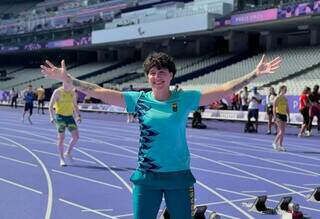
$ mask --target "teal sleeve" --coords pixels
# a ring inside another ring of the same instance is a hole
[[[198,109],[201,96],[201,92],[197,90],[192,90],[188,91],[184,91],[184,97],[186,101],[186,105],[189,109],[189,110],[193,111]]]
[[[123,92],[123,94],[126,106],[126,111],[130,113],[131,113],[135,112],[135,108],[138,100],[141,95],[142,92],[130,91],[126,92]]]

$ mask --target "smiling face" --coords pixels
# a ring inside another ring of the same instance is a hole
[[[148,82],[152,88],[153,91],[159,91],[168,92],[171,80],[173,79],[176,72],[176,69],[175,64],[172,57],[165,53],[160,52],[156,52],[149,55],[144,62],[143,67],[144,67],[144,71],[147,77]]]
[[[170,83],[173,77],[173,75],[167,68],[163,68],[159,69],[156,67],[152,67],[149,72],[148,75],[148,82],[152,88],[152,89],[159,90],[167,90],[169,89]]]

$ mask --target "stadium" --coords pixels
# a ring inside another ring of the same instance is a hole
[[[319,89],[320,77],[320,1],[316,0],[242,0],[2,0],[0,5],[0,161],[2,168],[0,175],[0,219],[32,219],[115,218],[154,219],[159,218],[190,219],[182,215],[184,201],[191,204],[191,218],[225,219],[280,218],[320,218],[320,173],[319,169],[320,97]],[[138,199],[143,187],[160,192],[157,204],[152,205],[156,196]],[[179,185],[190,197],[183,199],[181,195],[170,195]]]

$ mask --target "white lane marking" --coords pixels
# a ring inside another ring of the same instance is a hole
[[[198,151],[207,152],[215,154],[221,154],[229,156],[237,156],[239,157],[240,155],[240,157],[243,156],[236,153],[229,153],[225,152],[217,151],[202,149],[195,148],[191,147],[189,147],[189,150],[194,151]]]
[[[137,160],[137,157],[133,156],[130,156],[116,153],[108,152],[99,150],[91,149],[83,147],[78,147],[85,151],[96,152],[101,154],[112,155],[120,157],[128,158],[132,159]]]
[[[119,175],[107,165],[99,160],[93,156],[87,153],[86,152],[76,148],[74,149],[85,155],[89,157],[93,160],[95,161],[102,166],[108,169],[108,171],[110,171],[118,180],[122,182],[124,186],[128,189],[130,193],[132,193],[132,189],[130,185]]]
[[[247,197],[256,198],[256,196],[249,195],[245,194],[230,190],[220,189],[217,188],[217,190],[219,190],[227,192],[234,194],[242,195]],[[311,208],[301,205],[300,206],[300,207],[306,209],[314,211],[320,212],[320,210],[318,209]],[[268,198],[268,201],[274,202],[278,203],[279,201]],[[268,197],[270,197],[269,195]]]
[[[118,218],[128,217],[133,218],[132,215],[133,217],[133,213],[129,214],[116,215],[115,217]]]
[[[264,167],[253,165],[241,163],[228,161],[219,160],[219,162],[225,163],[228,164],[232,164],[240,166],[249,167],[255,168],[258,169],[270,170],[278,172],[282,172],[294,174],[301,175],[316,177],[318,176],[316,175],[310,174],[297,172],[293,171],[286,170],[280,169],[276,169],[268,167]]]
[[[209,172],[211,173],[223,175],[235,177],[247,179],[253,180],[257,180],[256,178],[244,176],[235,174],[231,174],[229,173],[216,171],[204,169],[191,166],[191,169],[197,170],[205,172]]]
[[[235,152],[247,157],[257,160],[264,161],[270,163],[277,164],[275,165],[287,167],[291,169],[298,170],[302,172],[303,172],[315,175],[320,176],[320,173],[319,173],[312,171],[307,170],[302,168],[295,167],[291,165],[283,164],[283,163],[270,160],[247,154],[239,152]],[[218,148],[214,146],[209,146],[205,144],[201,143],[193,142],[193,144],[205,147],[214,148],[218,149],[219,150],[227,152],[234,153],[234,151],[231,151],[226,149]],[[247,145],[235,142],[233,143],[243,146],[247,146]],[[228,140],[227,142],[229,142]]]
[[[8,160],[19,163],[30,166],[34,167],[38,167],[38,165],[32,163],[19,160],[7,157],[0,155],[0,158],[7,160]]]
[[[262,190],[252,190],[248,191],[240,191],[243,193],[265,193],[268,191]]]
[[[269,197],[273,197],[286,196],[296,194],[292,192],[288,192],[286,193],[282,193],[270,195],[267,196]],[[230,200],[233,202],[238,202],[254,200],[256,197],[254,198],[245,198]],[[215,202],[207,203],[205,204],[209,206],[213,205],[217,205],[226,204],[226,202],[224,201],[218,201],[220,202]],[[300,193],[309,193],[313,190],[303,190],[305,191],[300,191]]]
[[[80,149],[76,148],[73,149],[85,155],[93,160],[97,163],[101,165],[103,167],[107,168],[109,172],[111,172],[118,180],[122,182],[124,186],[128,189],[130,193],[132,193],[132,189],[130,185],[119,175],[114,171],[107,165],[106,164],[95,157],[91,155]],[[34,134],[30,132],[24,131],[19,130],[19,132],[26,133],[32,136],[35,136],[41,138],[49,140],[47,141],[51,141],[53,140],[45,136],[41,135]]]
[[[18,148],[18,146],[11,144],[0,142],[0,146],[1,145],[8,147]]]
[[[2,136],[0,136],[0,138],[4,139],[22,148],[32,155],[37,161],[40,165],[46,177],[48,189],[47,209],[46,212],[45,219],[50,219],[52,210],[53,198],[53,193],[52,182],[50,176],[46,167],[39,157],[35,154],[29,149],[21,144],[10,139]]]
[[[244,173],[248,175],[259,179],[263,181],[271,184],[286,190],[303,197],[305,197],[304,195],[299,192],[287,187],[276,182],[263,177],[257,175],[241,169],[234,167],[230,165],[226,164],[210,159],[209,158],[198,155],[192,154],[195,156],[197,156],[202,159],[213,163],[219,164],[221,165],[237,171]]]
[[[58,157],[60,156],[55,153],[53,153],[45,151],[34,149],[32,150],[35,151],[35,152],[44,154],[53,156]],[[78,158],[72,158],[75,160],[83,162],[92,164],[96,164],[95,162],[91,161]]]
[[[287,184],[283,184],[290,187],[291,187],[303,189],[312,189],[312,188],[300,186],[286,183]]]
[[[117,145],[112,143],[106,142],[102,140],[93,139],[97,142],[98,143],[99,143],[111,146],[117,148],[121,149],[122,150],[126,151],[133,154],[137,154],[137,151],[134,151],[126,148],[122,146]],[[93,138],[88,137],[87,138],[91,139]]]
[[[207,190],[213,194],[217,196],[223,200],[228,204],[233,207],[245,216],[250,219],[254,219],[254,217],[249,214],[245,211],[236,205],[228,199],[223,196],[211,188],[197,180],[197,184],[199,184],[199,185]]]
[[[250,147],[251,148],[255,148],[262,151],[262,152],[271,151],[275,151],[271,149],[271,146],[267,148],[265,148],[265,145],[261,145],[264,147],[247,144],[246,147],[246,148]],[[254,138],[239,136],[236,138],[240,138],[248,140],[256,141],[260,142],[267,143],[271,144],[271,140],[267,140]],[[288,151],[284,154],[288,155],[305,158],[319,161],[320,159],[312,157],[296,154],[289,151]],[[305,149],[309,147],[306,147],[307,142],[304,142],[305,145],[303,146],[295,145],[295,147],[299,147]],[[311,145],[311,150],[314,151],[320,152],[320,150],[313,149],[315,148],[314,147],[315,143]],[[236,144],[239,144],[239,142],[231,141],[227,141],[228,142]],[[220,139],[218,138],[217,140],[227,142],[225,141],[227,140]],[[220,137],[219,135],[213,134],[214,135],[218,137]],[[232,135],[232,137],[235,137],[235,135]],[[206,138],[207,140],[211,138]],[[212,141],[212,138],[211,139]]]
[[[278,161],[279,163],[279,161],[285,163],[289,163],[290,165],[290,163],[294,164],[298,164],[299,166],[299,164],[303,166],[309,166],[316,167],[320,167],[320,165],[308,163],[300,162],[291,161],[278,159],[272,159],[268,158],[268,160]]]
[[[301,139],[303,141],[304,145],[303,146],[294,144],[295,143],[300,143],[301,143],[301,141],[299,142],[299,139],[295,139],[297,140],[291,138],[287,138],[288,143],[290,141],[294,141],[294,143],[293,143],[291,142],[290,142],[290,146],[303,149],[312,149],[313,151],[320,152],[320,150],[316,148],[314,148],[315,143],[306,141],[304,141]],[[259,142],[268,143],[270,145],[273,139],[268,140],[268,139],[255,138],[249,137],[241,136],[236,133],[235,132],[232,136],[232,137],[237,138],[249,140]],[[215,134],[217,133],[213,133],[213,135],[219,136]],[[309,140],[311,140],[310,138]]]
[[[107,183],[96,180],[95,180],[85,177],[73,174],[72,174],[65,172],[53,169],[52,168],[52,172],[57,173],[58,173],[72,177],[80,179],[87,181],[93,182],[99,184],[114,188],[122,190],[123,189],[122,187]]]
[[[33,141],[46,144],[53,144],[55,143],[50,143],[46,141],[43,141],[33,138],[24,137],[16,135],[5,134],[1,134],[1,136],[9,137],[13,137],[13,138],[26,140],[31,141]],[[7,129],[5,130],[13,130],[11,129],[5,128]],[[0,129],[4,129],[3,127]],[[16,129],[15,130],[16,132]]]
[[[40,191],[34,189],[30,187],[19,184],[9,180],[5,179],[1,177],[0,176],[0,181],[13,185],[20,188],[28,190],[34,192],[38,194],[42,194],[40,195],[44,194]]]
[[[108,212],[113,211],[113,209],[92,209],[98,212]],[[83,212],[88,212],[88,210],[80,210]],[[89,210],[89,212],[90,212],[90,211]]]
[[[217,190],[230,193],[238,195],[241,195],[246,197],[255,198],[256,196],[248,194],[243,193],[230,190],[220,188],[216,188],[216,190]]]
[[[309,184],[310,183],[306,184],[302,184],[304,185],[309,186],[320,186],[320,182],[316,184],[313,183]]]
[[[60,201],[67,204],[71,205],[75,207],[77,207],[81,209],[88,211],[86,212],[91,212],[99,215],[102,216],[107,217],[105,218],[117,219],[116,217],[102,213],[93,209],[89,208],[79,204],[76,204],[76,203],[65,200],[66,199],[59,198],[59,202]]]

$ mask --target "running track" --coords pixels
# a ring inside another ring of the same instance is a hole
[[[129,179],[132,172],[136,167],[138,139],[139,130],[137,124],[127,124],[124,116],[114,116],[99,114],[86,114],[80,127],[80,140],[74,152],[75,163],[64,168],[59,167],[55,143],[56,134],[53,125],[48,122],[48,115],[33,115],[34,125],[22,124],[21,119],[21,109],[15,110],[0,106],[0,219],[67,219],[132,218],[131,194],[132,190]],[[268,205],[273,208],[282,196],[288,195],[293,196],[293,201],[299,203],[302,211],[315,219],[320,218],[320,203],[307,202],[305,198],[316,186],[320,186],[320,151],[319,136],[301,140],[294,135],[288,135],[285,140],[288,152],[276,152],[271,148],[272,136],[267,136],[263,134],[245,134],[240,132],[243,125],[238,123],[211,122],[208,130],[198,130],[188,129],[187,133],[190,152],[192,157],[191,168],[197,179],[196,190],[196,205],[208,205],[208,212],[217,211],[222,218],[232,219],[273,218],[280,218],[274,215],[263,215],[247,211],[242,205],[243,202],[252,202],[256,195],[268,195]],[[297,129],[291,128],[290,133],[296,133]],[[69,134],[66,140],[69,141]]]

